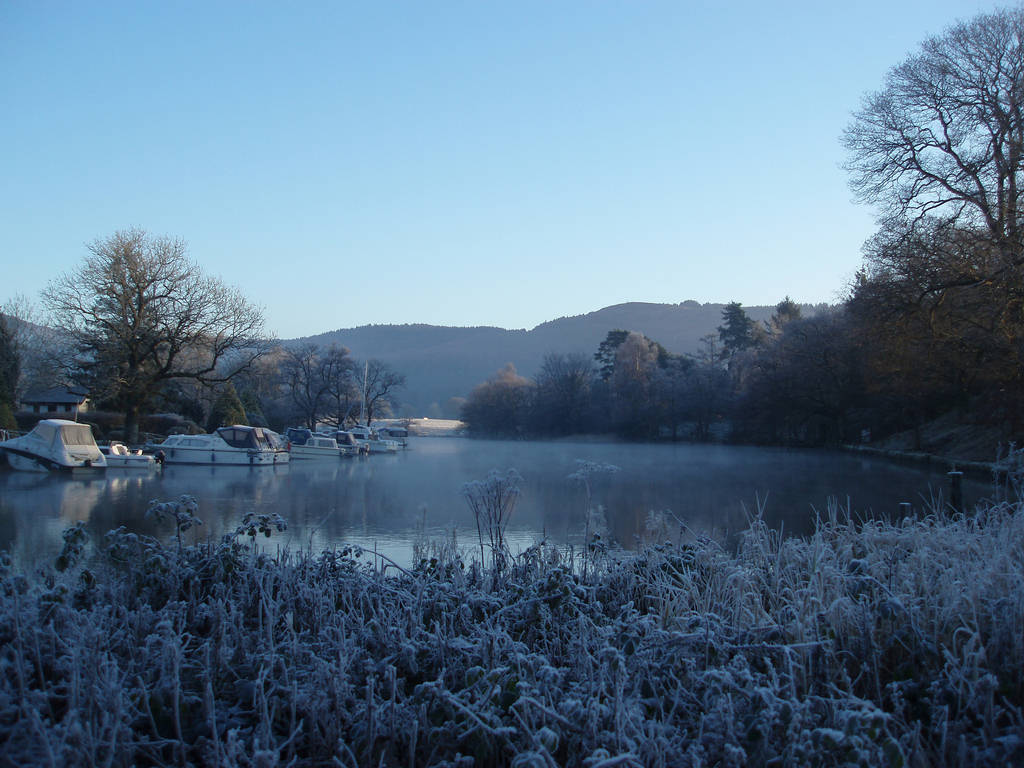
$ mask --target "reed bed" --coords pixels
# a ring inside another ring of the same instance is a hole
[[[284,522],[251,514],[234,535],[217,545],[185,546],[177,535],[197,510],[181,504],[160,510],[177,528],[167,543],[118,529],[93,552],[81,529],[70,529],[56,566],[33,575],[18,574],[6,558],[0,567],[0,762],[17,765],[450,766],[899,766],[1024,764],[1024,509],[1016,502],[997,502],[964,516],[942,513],[897,522],[859,521],[831,508],[808,538],[784,538],[755,517],[734,550],[703,536],[652,544],[629,556],[591,547],[586,557],[541,543],[489,570],[465,559],[453,541],[435,542],[410,571],[347,547],[325,552],[265,552],[255,544]]]

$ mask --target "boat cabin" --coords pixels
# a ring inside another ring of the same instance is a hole
[[[217,434],[230,446],[234,448],[257,450],[277,450],[269,435],[266,434],[264,429],[259,427],[237,426],[217,428]]]

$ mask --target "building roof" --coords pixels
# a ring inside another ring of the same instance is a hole
[[[74,404],[81,405],[88,398],[88,392],[81,387],[60,387],[31,393],[21,398],[21,404]]]

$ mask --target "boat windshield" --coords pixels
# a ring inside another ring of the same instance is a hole
[[[90,426],[83,424],[66,424],[60,426],[60,433],[62,441],[67,445],[76,446],[91,446],[95,445]]]
[[[232,447],[244,449],[257,449],[260,447],[256,439],[255,430],[245,427],[221,427],[217,431],[221,438]]]
[[[48,445],[59,434],[56,425],[48,423],[40,422],[34,428],[30,434],[35,434],[38,438]]]
[[[312,432],[308,429],[294,428],[288,428],[285,434],[286,438],[296,445],[303,445],[312,436]]]

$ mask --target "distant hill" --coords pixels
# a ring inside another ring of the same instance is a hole
[[[723,304],[686,301],[679,304],[629,303],[615,305],[582,315],[561,318],[543,323],[531,330],[510,330],[493,327],[449,327],[420,324],[364,326],[338,330],[284,342],[288,344],[311,342],[324,346],[338,344],[349,348],[355,358],[374,358],[382,360],[407,377],[407,385],[399,394],[403,403],[403,411],[410,415],[457,415],[442,410],[451,397],[465,397],[474,387],[511,361],[523,376],[532,376],[537,370],[545,354],[579,352],[592,355],[610,330],[619,328],[642,333],[676,354],[697,352],[701,338],[716,331],[722,320]],[[772,315],[774,306],[743,307],[752,319],[761,323]],[[813,313],[818,307],[804,306],[805,314]]]

